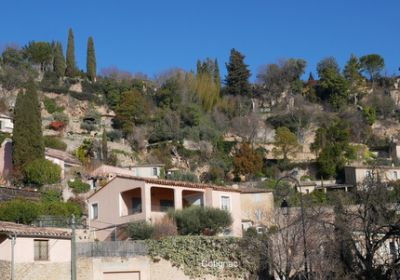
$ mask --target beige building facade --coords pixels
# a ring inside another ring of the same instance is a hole
[[[180,209],[191,206],[212,207],[226,210],[232,215],[233,223],[227,234],[238,237],[242,236],[242,220],[248,220],[257,221],[257,215],[273,210],[273,200],[272,193],[261,190],[246,190],[203,184],[168,180],[117,175],[114,179],[88,197],[89,220],[91,228],[97,228],[94,232],[95,238],[101,241],[118,237],[118,228],[132,221],[144,220],[154,223],[161,219],[169,209]]]
[[[372,180],[376,181],[385,182],[395,181],[400,179],[400,167],[390,166],[379,166],[375,167],[369,166],[345,166],[345,183],[352,185],[358,185],[362,184],[367,180]]]

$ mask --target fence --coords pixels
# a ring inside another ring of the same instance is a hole
[[[37,227],[50,227],[67,228],[71,228],[71,217],[57,216],[40,215],[36,220],[32,222],[33,225]],[[75,225],[77,229],[82,229],[87,228],[86,222],[87,222],[85,217],[76,217],[76,221]]]
[[[143,255],[147,255],[147,247],[144,242],[136,241],[105,241],[103,242],[87,242],[77,243],[77,256],[80,257],[129,257]]]

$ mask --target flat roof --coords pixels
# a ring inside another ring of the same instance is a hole
[[[377,169],[375,170],[384,169],[400,169],[400,166],[374,166],[358,165],[353,165],[349,166],[345,166],[345,168],[349,168],[362,169]]]

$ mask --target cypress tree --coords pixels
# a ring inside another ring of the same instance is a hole
[[[27,164],[36,159],[44,158],[44,143],[42,133],[41,117],[40,106],[36,89],[33,81],[29,81],[26,88],[25,92],[21,91],[18,94],[16,101],[14,113],[14,126],[12,139],[13,139],[12,153],[14,168],[20,172]]]
[[[198,74],[202,73],[202,64],[200,60],[197,60],[196,69],[197,67],[196,71],[197,69],[196,73]]]
[[[244,61],[245,56],[239,52],[232,48],[230,55],[229,63],[226,64],[227,70],[227,75],[225,79],[226,85],[226,89],[227,93],[234,95],[247,95],[251,93],[251,88],[248,80],[250,76],[250,72],[248,69],[248,65],[245,64]]]
[[[66,56],[66,73],[65,71],[66,76],[70,77],[74,77],[77,71],[76,63],[75,58],[74,36],[74,35],[72,30],[70,27],[68,37],[67,51]]]
[[[108,158],[108,152],[107,135],[105,129],[103,129],[102,138],[102,159],[104,163],[106,163]]]
[[[213,74],[214,78],[214,82],[218,90],[218,94],[219,94],[221,86],[221,81],[219,67],[217,59],[215,59],[214,62],[214,76]]]
[[[56,42],[54,48],[54,56],[53,67],[54,71],[59,78],[64,76],[66,68],[64,55],[63,52],[62,45],[60,42]]]
[[[96,77],[96,61],[94,45],[93,38],[91,37],[88,38],[87,49],[87,75],[90,81],[95,81]]]

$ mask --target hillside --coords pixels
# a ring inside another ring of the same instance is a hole
[[[85,168],[90,170],[101,162],[114,166],[127,167],[143,164],[164,164],[167,171],[173,169],[173,178],[229,185],[242,181],[266,179],[273,180],[294,168],[301,169],[301,176],[312,179],[329,178],[340,179],[343,174],[342,169],[345,164],[361,163],[371,159],[367,151],[388,150],[390,142],[398,138],[400,92],[398,88],[399,79],[380,75],[384,61],[380,56],[373,54],[358,58],[352,55],[342,72],[333,57],[324,59],[317,65],[318,81],[310,74],[309,80],[301,80],[306,64],[303,59],[292,59],[266,65],[258,74],[256,83],[250,84],[243,54],[233,49],[227,66],[228,72],[223,85],[217,61],[210,59],[198,61],[195,73],[177,69],[168,71],[152,80],[114,69],[103,71],[102,75],[89,76],[80,69],[63,76],[64,58],[56,60],[58,53],[57,47],[44,59],[38,50],[48,44],[44,42],[32,42],[22,49],[7,48],[2,54],[0,73],[0,109],[8,115],[12,114],[17,94],[28,80],[34,78],[38,89],[41,106],[42,127],[47,146],[64,149],[81,160]],[[371,66],[366,58],[378,60],[378,64]],[[324,157],[333,152],[337,155],[327,161]]]

